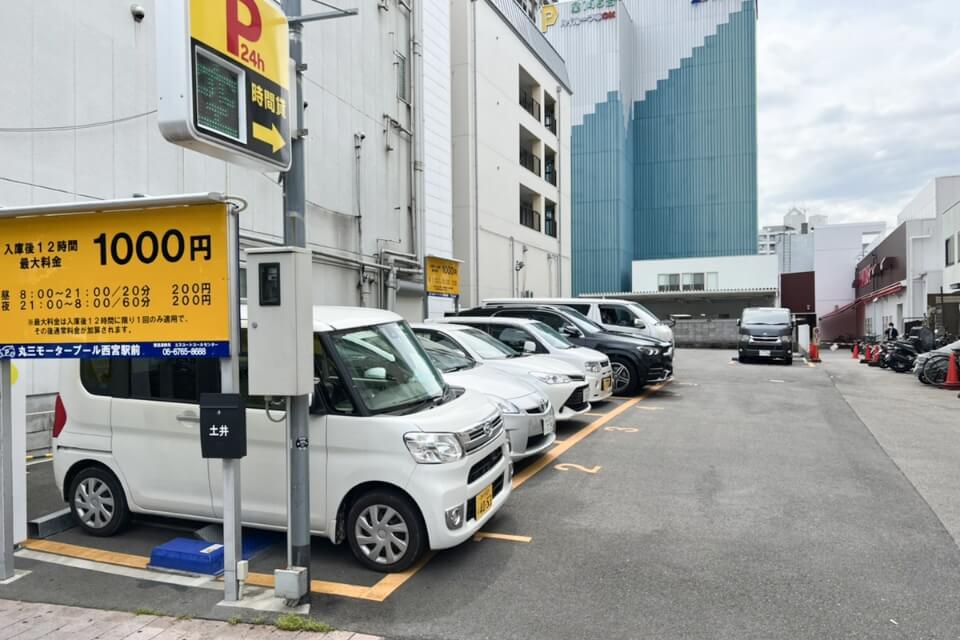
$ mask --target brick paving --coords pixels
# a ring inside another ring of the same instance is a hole
[[[227,622],[197,619],[178,619],[169,617],[74,607],[0,599],[0,640],[29,640],[36,639],[79,640],[189,640],[230,639],[257,640],[265,638],[291,640],[383,640],[375,636],[341,631],[322,633],[281,631],[272,625],[231,624]]]

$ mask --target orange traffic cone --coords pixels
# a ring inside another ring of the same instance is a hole
[[[949,389],[960,389],[960,372],[957,367],[956,352],[951,351],[949,358],[947,375],[943,387]]]
[[[818,345],[815,343],[811,343],[809,349],[809,356],[808,360],[815,363],[820,362],[819,351]]]
[[[855,359],[859,359],[860,355],[859,347],[859,343],[855,343],[852,354],[852,358]]]

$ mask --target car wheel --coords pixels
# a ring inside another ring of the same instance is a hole
[[[127,521],[130,514],[122,488],[113,473],[101,467],[88,467],[78,472],[70,485],[69,494],[71,511],[77,523],[86,533],[104,537],[114,535]]]
[[[635,394],[639,389],[639,381],[637,372],[633,365],[625,359],[616,355],[610,358],[613,375],[613,394],[619,396],[630,396]]]
[[[786,358],[785,360],[785,364],[789,366],[793,364],[793,358],[792,354],[789,354]]]
[[[365,495],[353,503],[349,511],[346,528],[349,545],[358,561],[371,570],[383,572],[398,572],[407,569],[422,556],[426,548],[426,534],[425,527],[419,514],[406,498],[387,491],[377,491]]]
[[[944,383],[947,376],[949,360],[945,357],[936,357],[934,358],[929,358],[924,364],[922,372],[922,380],[928,384],[939,385]]]

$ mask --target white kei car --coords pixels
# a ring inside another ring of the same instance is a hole
[[[613,395],[613,375],[610,360],[605,354],[590,348],[576,346],[560,333],[545,323],[531,319],[499,316],[485,317],[464,316],[447,318],[445,322],[472,326],[485,332],[515,350],[535,354],[544,354],[575,366],[584,374],[590,389],[589,401],[593,402],[605,400]]]
[[[448,384],[483,393],[500,409],[511,448],[511,459],[515,461],[542,453],[551,447],[556,439],[556,420],[549,398],[530,381],[522,376],[511,374],[478,362],[467,355],[456,352],[425,337],[420,337],[421,343],[430,359],[441,372]]]
[[[524,376],[545,392],[551,403],[557,420],[567,420],[590,410],[589,387],[583,374],[570,364],[545,355],[533,355],[516,351],[480,330],[462,324],[424,323],[412,325],[414,333],[421,339],[426,339],[499,370],[512,374]]]

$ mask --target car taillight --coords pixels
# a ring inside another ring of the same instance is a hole
[[[52,433],[52,438],[58,438],[66,423],[67,418],[65,408],[62,402],[60,395],[58,394],[55,401],[54,421]]]

